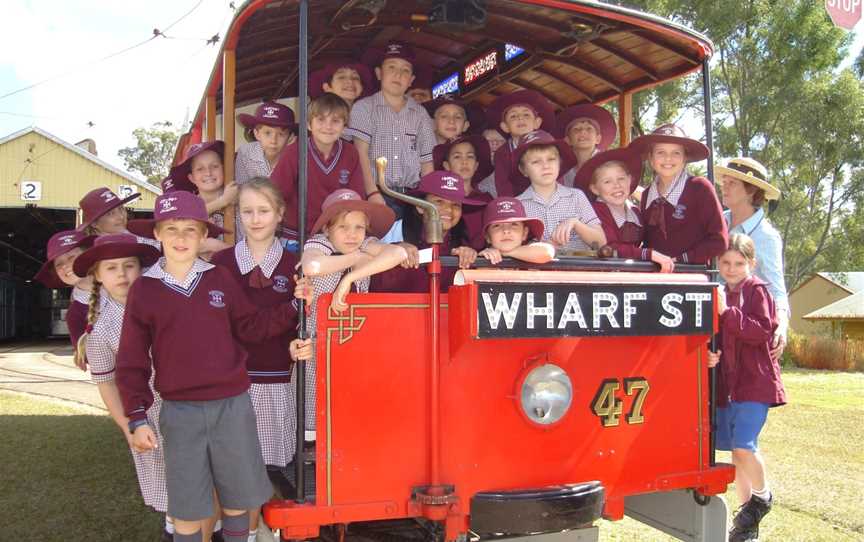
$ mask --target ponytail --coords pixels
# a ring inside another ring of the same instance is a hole
[[[101,293],[101,283],[95,277],[92,269],[89,275],[93,277],[93,284],[88,306],[87,323],[85,331],[80,337],[77,343],[74,358],[76,365],[83,368],[87,362],[86,357],[86,350],[87,340],[93,329],[93,326],[98,319]]]

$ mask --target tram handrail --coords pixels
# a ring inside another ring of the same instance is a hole
[[[499,264],[493,264],[484,257],[478,257],[471,266],[477,268],[548,270],[588,271],[632,272],[656,272],[660,267],[652,262],[615,258],[601,259],[563,256],[542,264],[535,264],[511,258],[503,258]],[[688,264],[676,264],[673,273],[693,273],[708,274],[714,271],[704,265]],[[458,267],[460,258],[453,256],[441,256],[440,259],[442,267]]]

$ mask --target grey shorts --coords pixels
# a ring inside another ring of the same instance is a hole
[[[211,517],[214,511],[214,488],[223,508],[242,510],[257,508],[270,499],[273,489],[265,470],[257,433],[255,416],[248,392],[233,397],[210,401],[163,401],[159,424],[163,437],[169,515],[182,520],[192,521]]]

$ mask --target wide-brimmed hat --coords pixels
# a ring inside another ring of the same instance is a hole
[[[566,141],[554,138],[550,133],[544,130],[535,130],[520,137],[512,154],[512,167],[517,170],[522,156],[530,147],[551,145],[558,148],[561,158],[560,174],[563,174],[572,167],[575,162],[572,151]]]
[[[313,234],[322,231],[332,218],[342,212],[359,211],[364,213],[369,218],[369,233],[378,238],[382,237],[389,231],[396,219],[394,211],[384,204],[378,204],[364,200],[356,191],[349,189],[338,189],[326,197],[321,206],[322,212],[314,224],[312,230]]]
[[[453,202],[462,204],[464,206],[485,206],[486,202],[469,198],[465,193],[465,186],[464,179],[459,175],[455,173],[447,171],[434,171],[422,176],[419,185],[412,191],[412,195],[421,196],[430,195],[434,195]]]
[[[104,215],[115,208],[123,206],[127,203],[141,197],[141,193],[136,193],[122,199],[107,187],[102,187],[89,191],[79,202],[79,206],[82,211],[83,219],[79,229],[83,230]]]
[[[228,231],[210,222],[205,203],[203,199],[196,195],[186,191],[177,190],[160,196],[156,198],[153,219],[142,219],[130,221],[126,227],[129,231],[137,235],[150,238],[155,238],[154,231],[155,225],[161,221],[173,219],[190,219],[205,223],[210,237],[215,237]]]
[[[629,147],[634,149],[644,155],[648,153],[653,145],[661,143],[668,143],[682,145],[685,149],[687,163],[694,162],[703,160],[709,157],[710,152],[707,146],[699,141],[689,138],[684,130],[676,125],[672,124],[665,124],[656,128],[653,132],[639,137],[632,141]]]
[[[570,127],[574,122],[582,120],[591,122],[595,127],[601,136],[601,141],[597,146],[601,151],[607,149],[614,141],[617,134],[617,128],[613,115],[603,108],[592,104],[582,104],[566,108],[560,112],[556,119],[557,130],[556,136],[565,140]]]
[[[237,116],[238,121],[247,128],[253,129],[258,125],[262,125],[287,128],[293,131],[297,128],[294,112],[287,105],[272,101],[261,103],[256,109],[254,115],[242,113]]]
[[[643,161],[639,152],[628,147],[624,147],[605,151],[597,154],[592,157],[581,166],[576,174],[574,181],[574,186],[581,189],[590,196],[594,194],[589,189],[595,170],[605,164],[612,161],[617,161],[623,163],[627,172],[631,175],[631,181],[629,193],[632,194],[639,185],[642,177],[643,169]]]
[[[150,266],[160,258],[160,251],[150,244],[144,243],[139,243],[134,235],[126,233],[110,234],[98,236],[91,247],[89,248],[74,261],[73,268],[75,274],[82,277],[87,275],[90,268],[99,261],[118,258],[138,257],[142,267]]]
[[[345,60],[329,63],[323,68],[312,72],[309,77],[309,97],[313,99],[317,98],[324,94],[323,85],[330,82],[335,73],[340,69],[345,68],[353,70],[357,72],[362,82],[363,90],[359,97],[367,96],[373,93],[374,82],[374,78],[369,68],[363,63]]]
[[[485,232],[488,226],[498,223],[502,223],[523,222],[529,229],[532,238],[539,240],[543,238],[544,224],[539,218],[534,218],[528,217],[521,201],[515,198],[509,197],[499,197],[488,203],[484,211],[483,220],[483,231]]]
[[[224,152],[225,146],[223,141],[219,140],[211,140],[213,141],[202,142],[194,144],[187,148],[184,154],[183,161],[171,168],[169,177],[173,182],[173,190],[190,192],[194,193],[198,190],[188,177],[191,171],[191,162],[197,156],[207,151],[213,151],[217,153],[224,162]]]
[[[453,105],[462,109],[466,116],[466,121],[468,118],[468,112],[466,103],[459,99],[454,94],[444,94],[422,104],[430,116],[434,119],[435,112],[441,107],[448,105]]]
[[[515,106],[520,105],[529,107],[544,120],[541,125],[542,130],[554,133],[556,124],[554,110],[550,102],[538,92],[531,90],[520,90],[496,98],[486,111],[488,123],[488,127],[493,128],[499,127],[504,117],[507,110]]]
[[[41,267],[33,278],[47,287],[56,289],[69,287],[59,277],[56,273],[54,262],[57,258],[76,248],[85,248],[91,245],[96,237],[93,235],[86,235],[83,231],[77,230],[66,230],[53,234],[47,244],[46,262]]]
[[[487,177],[494,172],[494,165],[492,161],[491,152],[488,142],[482,135],[464,135],[451,141],[437,145],[433,149],[433,167],[437,170],[444,170],[443,162],[447,160],[448,153],[453,146],[462,143],[469,143],[473,146],[478,164],[478,168],[472,179],[472,185],[475,185]]]
[[[780,198],[781,192],[779,189],[768,182],[768,173],[766,168],[759,162],[751,158],[743,157],[730,159],[725,166],[715,166],[715,177],[721,175],[727,175],[743,182],[748,183],[764,191],[766,200],[776,200]]]

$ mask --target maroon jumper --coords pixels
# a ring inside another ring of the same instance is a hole
[[[641,224],[626,220],[620,227],[617,223],[609,206],[605,202],[595,198],[591,203],[598,217],[607,240],[606,244],[614,250],[616,257],[621,258],[651,261],[652,249],[641,247],[644,237],[644,229]],[[634,207],[629,209],[638,215],[638,210]]]

